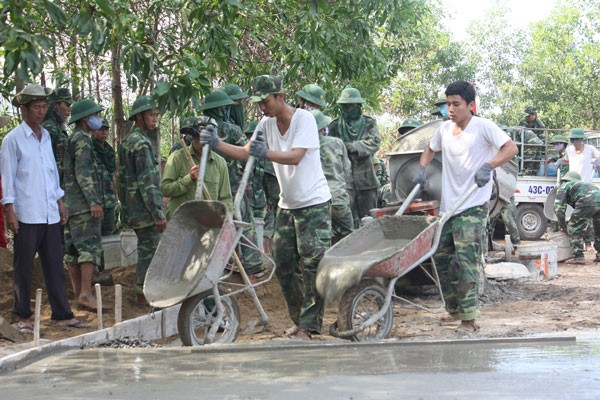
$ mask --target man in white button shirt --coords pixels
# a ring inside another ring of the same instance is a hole
[[[13,105],[19,108],[23,117],[23,122],[4,137],[0,151],[0,172],[2,176],[3,197],[1,201],[5,208],[7,226],[14,234],[14,312],[18,318],[17,328],[23,333],[32,333],[30,305],[31,301],[33,261],[36,253],[39,254],[46,284],[46,288],[52,311],[51,319],[59,326],[82,328],[91,326],[75,319],[68,301],[66,287],[61,240],[61,225],[66,223],[68,216],[62,200],[64,193],[59,186],[58,171],[52,150],[51,141],[48,131],[41,125],[48,107],[47,97],[53,91],[34,84],[25,87],[12,101]]]

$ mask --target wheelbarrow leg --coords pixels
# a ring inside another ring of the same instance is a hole
[[[234,251],[233,256],[234,260],[238,268],[240,274],[245,284],[248,288],[248,291],[252,298],[252,300],[259,313],[261,319],[260,324],[264,326],[270,323],[269,318],[264,310],[262,305],[259,300],[252,282],[250,280],[239,258]]]
[[[220,326],[224,316],[224,310],[218,285],[214,285],[212,290],[217,312],[215,319],[211,325],[205,340],[205,344],[211,344],[215,342],[215,336]]]

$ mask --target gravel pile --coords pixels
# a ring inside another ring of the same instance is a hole
[[[163,346],[153,343],[150,341],[139,339],[140,338],[122,337],[124,338],[115,339],[111,341],[100,344],[95,347],[100,348],[113,348],[117,349],[130,348],[159,348]]]

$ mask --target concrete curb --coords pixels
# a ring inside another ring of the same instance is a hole
[[[71,349],[91,347],[115,339],[126,337],[135,337],[144,340],[151,340],[162,339],[177,334],[177,320],[180,304],[178,305],[116,324],[112,327],[45,344],[40,346],[21,350],[0,359],[0,372],[8,371],[20,368],[53,354]]]

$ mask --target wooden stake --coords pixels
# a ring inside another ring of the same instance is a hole
[[[103,319],[102,306],[102,302],[101,285],[98,283],[95,284],[96,299],[97,305],[98,331],[103,329]]]
[[[115,287],[115,324],[121,322],[122,320],[122,287],[120,284],[116,284]]]
[[[35,313],[34,328],[34,346],[39,346],[40,340],[40,328],[41,312],[42,290],[40,287],[36,291]]]

